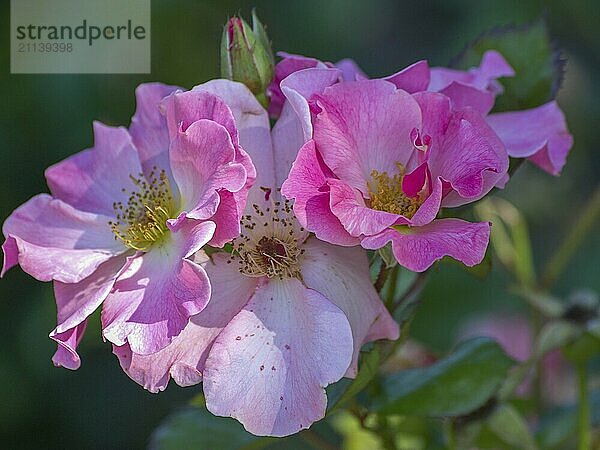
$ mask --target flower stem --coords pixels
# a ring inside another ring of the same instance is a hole
[[[588,395],[588,388],[587,383],[588,379],[587,370],[587,362],[577,362],[576,367],[578,386],[578,433],[579,437],[578,450],[587,450],[591,448],[590,416],[591,416]]]
[[[446,419],[443,425],[445,438],[448,450],[456,450],[457,448],[455,433],[454,423],[452,419]]]
[[[379,293],[383,288],[387,279],[388,273],[389,275],[389,270],[386,264],[382,259],[380,268],[375,282],[374,285],[375,290]]]
[[[549,289],[556,280],[588,233],[596,224],[600,215],[600,185],[599,185],[575,224],[570,230],[567,236],[555,252],[545,267],[540,284],[543,289]]]
[[[419,291],[423,286],[426,280],[429,271],[425,271],[417,274],[411,285],[406,290],[403,295],[394,301],[393,306],[391,312],[393,314],[395,310],[399,307],[406,301]]]

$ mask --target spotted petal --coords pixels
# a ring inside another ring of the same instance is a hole
[[[368,260],[365,250],[358,247],[346,248],[325,243],[315,239],[310,239],[304,244],[305,253],[303,257],[301,271],[304,282],[309,287],[319,292],[342,310],[346,314],[352,330],[354,345],[352,363],[345,376],[352,377],[356,376],[359,351],[362,345],[368,341],[367,336],[370,329],[377,329],[372,335],[377,339],[389,339],[396,340],[399,336],[399,328],[381,301],[371,282]]]
[[[350,365],[353,349],[352,333],[347,319],[343,312],[318,292],[306,288],[296,278],[280,281],[271,281],[258,289],[250,301],[221,333],[214,343],[206,363],[203,385],[208,409],[214,414],[237,418],[249,432],[258,435],[286,436],[307,428],[315,421],[324,417],[327,403],[324,387],[342,377]]]

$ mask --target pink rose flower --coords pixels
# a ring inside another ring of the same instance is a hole
[[[231,111],[220,99],[210,93],[198,93],[195,98],[198,111],[193,120],[177,108],[180,93],[173,87],[160,84],[143,84],[136,89],[137,109],[129,129],[94,123],[95,145],[47,169],[45,174],[52,195],[40,194],[16,209],[4,223],[4,263],[2,274],[16,264],[39,281],[53,281],[58,311],[58,326],[49,334],[59,345],[53,360],[55,365],[75,369],[81,364],[76,348],[84,332],[88,316],[102,304],[102,336],[117,345],[128,345],[139,354],[150,354],[164,348],[183,330],[191,317],[204,309],[210,297],[211,287],[205,269],[188,258],[205,245],[221,246],[239,233],[238,222],[254,172],[250,159],[240,147]],[[159,111],[159,104],[165,96],[164,115]]]
[[[202,382],[207,407],[213,414],[237,418],[249,432],[259,435],[285,436],[307,428],[325,415],[327,401],[324,387],[344,376],[356,376],[359,351],[363,343],[383,338],[397,339],[399,331],[371,284],[366,252],[359,248],[344,248],[320,241],[306,231],[295,218],[290,203],[282,198],[278,189],[303,142],[302,125],[287,107],[271,133],[268,115],[244,85],[216,80],[197,87],[181,96],[182,100],[198,91],[209,92],[223,100],[233,112],[242,146],[248,151],[257,168],[257,179],[249,194],[249,201],[242,218],[242,232],[233,242],[233,253],[214,253],[210,259],[201,251],[194,258],[206,271],[212,283],[212,295],[207,307],[191,319],[189,325],[168,347],[151,355],[142,355],[129,345],[115,346],[114,351],[127,375],[154,393],[165,389],[171,377],[180,385],[186,386]]]
[[[469,108],[458,110],[453,109],[449,98],[440,93],[418,92],[412,95],[386,80],[365,80],[341,83],[335,81],[336,69],[313,69],[291,75],[281,85],[298,116],[309,118],[311,125],[304,128],[305,137],[313,137],[301,149],[282,190],[286,197],[295,199],[294,210],[301,223],[319,238],[340,245],[361,245],[368,249],[379,249],[391,241],[393,253],[400,264],[414,271],[424,271],[437,260],[447,255],[473,266],[482,261],[489,238],[489,223],[472,223],[452,218],[436,219],[441,207],[458,206],[481,198],[507,175],[508,159],[504,146],[479,113]],[[401,79],[413,84],[412,71],[422,69],[416,65],[408,71],[395,76],[396,82]]]

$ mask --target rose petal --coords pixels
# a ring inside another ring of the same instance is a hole
[[[427,269],[436,261],[445,256],[450,256],[469,266],[474,266],[483,260],[489,239],[490,227],[489,222],[472,223],[457,219],[439,219],[420,227],[405,228],[400,231],[396,229],[388,229],[378,235],[364,238],[361,243],[364,248],[371,249],[379,249],[391,241],[394,255],[399,264],[415,272],[421,272]]]
[[[370,276],[368,259],[365,250],[358,247],[352,248],[345,248],[324,243],[316,239],[309,239],[303,246],[305,253],[302,260],[301,269],[302,277],[306,286],[319,292],[342,310],[345,314],[351,326],[354,342],[354,349],[352,363],[345,376],[352,377],[356,376],[359,351],[363,344],[370,341],[366,339],[370,329],[377,322],[378,339],[389,339],[396,340],[399,336],[399,327],[390,315],[373,287]]]
[[[126,204],[131,191],[138,191],[130,176],[138,177],[142,170],[138,154],[126,129],[122,127],[110,127],[95,121],[93,125],[94,130],[95,144],[93,148],[82,151],[46,169],[45,174],[49,188],[53,196],[69,204],[79,210],[114,216],[114,210],[113,203],[121,201]]]
[[[229,256],[221,253],[213,256],[213,262],[206,262],[203,266],[211,280],[212,290],[210,302],[202,312],[192,317],[180,335],[173,339],[172,343],[163,349],[150,355],[141,355],[133,353],[129,345],[113,346],[113,351],[117,356],[124,371],[135,381],[151,392],[164,391],[171,377],[179,386],[189,386],[200,382],[206,358],[214,340],[223,329],[248,301],[256,286],[258,279],[241,275],[236,264],[228,264]]]
[[[528,157],[541,168],[554,175],[558,175],[566,162],[566,158],[573,144],[573,139],[568,130],[564,115],[555,101],[553,101],[539,107],[527,110],[493,114],[487,117],[488,122],[504,143],[510,156],[518,158]]]
[[[135,90],[137,107],[129,128],[133,143],[138,151],[144,173],[149,174],[155,166],[166,172],[171,180],[171,174],[168,154],[169,146],[169,135],[165,118],[161,113],[159,107],[161,100],[176,91],[183,89],[156,82],[140,84]]]
[[[324,417],[327,403],[324,387],[340,379],[347,370],[352,358],[352,333],[344,313],[315,290],[307,289],[296,278],[280,281],[270,281],[258,290],[249,302],[221,333],[214,343],[206,362],[203,384],[207,407],[213,414],[233,417],[239,420],[249,432],[258,435],[285,436],[309,427],[313,422]]]
[[[186,326],[191,316],[197,314],[204,309],[210,298],[211,286],[205,271],[197,264],[185,258],[197,251],[211,239],[215,226],[212,222],[197,222],[193,221],[184,226],[176,233],[171,233],[170,240],[151,248],[149,252],[132,259],[127,269],[117,280],[113,291],[105,300],[102,312],[103,336],[117,346],[121,346],[128,342],[133,352],[140,354],[149,354],[157,352],[168,345]]]
[[[41,281],[57,280],[67,283],[77,283],[93,273],[100,264],[114,256],[124,252],[126,248],[121,241],[117,241],[109,225],[110,217],[80,211],[61,201],[44,194],[40,194],[17,208],[5,222],[2,230],[7,240],[3,248],[7,251],[6,256],[9,265],[13,263],[15,258],[14,245],[18,247],[18,261],[23,270]]]
[[[373,170],[391,173],[397,171],[397,163],[405,165],[414,150],[410,136],[412,129],[421,127],[421,113],[417,103],[408,93],[397,89],[391,83],[381,80],[366,80],[349,83],[343,83],[328,87],[316,102],[322,110],[316,117],[314,124],[314,138],[318,150],[329,168],[341,179],[354,188],[366,193],[366,184]]]

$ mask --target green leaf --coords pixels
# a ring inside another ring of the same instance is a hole
[[[343,406],[352,399],[367,386],[370,381],[374,378],[377,373],[380,363],[380,353],[378,347],[374,347],[370,352],[361,352],[361,359],[358,373],[355,379],[347,387],[347,388],[335,403],[330,402],[328,414],[338,408]]]
[[[349,412],[345,411],[341,411],[332,417],[331,422],[332,427],[342,436],[344,450],[360,450],[364,449],[377,450],[384,450],[380,435],[362,426],[359,420]]]
[[[154,450],[204,449],[219,450],[256,449],[264,447],[256,444],[264,442],[266,447],[271,439],[265,438],[258,438],[245,431],[241,424],[233,419],[214,416],[203,407],[185,409],[172,415],[160,426],[154,432],[151,438],[149,447]]]
[[[574,363],[583,363],[600,354],[600,338],[586,331],[577,339],[573,342],[566,345],[562,348],[563,353],[567,359]]]
[[[489,198],[475,206],[475,212],[479,219],[492,222],[491,239],[492,244],[500,261],[512,272],[522,286],[532,286],[535,281],[535,272],[530,240],[526,221],[518,209],[506,200],[499,198]]]
[[[541,330],[536,343],[535,353],[536,359],[539,359],[549,351],[562,347],[574,341],[582,333],[579,327],[569,322],[561,320],[547,323]]]
[[[494,111],[505,111],[526,109],[538,106],[554,98],[562,80],[564,62],[556,48],[552,45],[545,22],[541,19],[536,22],[526,26],[497,28],[481,36],[474,42],[458,57],[456,66],[465,70],[473,67],[478,66],[485,51],[492,49],[499,51],[513,68],[516,74],[514,77],[504,78],[500,81],[504,88],[504,93],[497,98]]]
[[[514,362],[495,341],[485,338],[475,338],[462,343],[452,354],[425,368],[412,369],[389,376],[384,379],[382,385],[384,392],[375,402],[374,408],[385,413],[410,414],[441,417],[453,417],[467,414],[484,405],[494,394]]]
[[[526,421],[518,411],[512,406],[508,404],[504,404],[497,407],[487,420],[485,426],[490,431],[501,441],[507,445],[506,448],[511,449],[536,450],[537,446],[533,437],[529,429]]]

